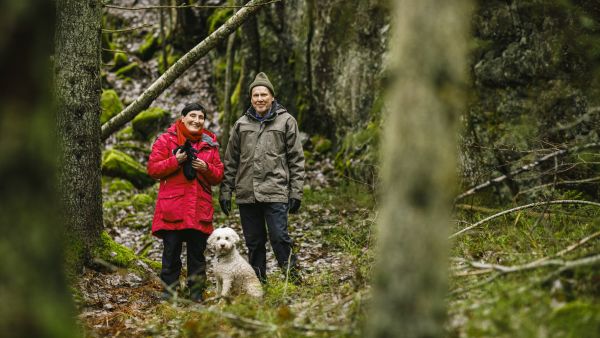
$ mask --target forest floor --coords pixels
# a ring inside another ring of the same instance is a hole
[[[120,203],[107,203],[108,233],[130,250],[129,268],[114,267],[124,254],[117,248],[108,252],[108,268],[85,271],[75,286],[80,319],[89,337],[121,336],[130,337],[221,337],[252,336],[287,337],[360,337],[368,311],[371,269],[374,258],[373,248],[377,213],[374,194],[368,186],[345,180],[332,185],[306,190],[301,212],[290,216],[290,232],[295,243],[305,282],[299,286],[286,283],[277,267],[273,255],[269,255],[269,279],[264,300],[259,302],[248,298],[239,298],[227,303],[211,300],[198,304],[181,297],[167,302],[160,298],[161,285],[158,279],[161,241],[149,235],[148,210],[136,212],[132,205],[116,214],[113,209],[122,208],[125,196],[134,196],[136,192],[108,194],[105,200],[118,199]],[[498,218],[453,238],[448,305],[447,337],[600,337],[600,274],[597,268],[600,249],[600,213],[598,207],[565,205],[523,211]],[[502,210],[481,207],[473,203],[469,205],[458,205],[454,232]],[[227,218],[217,209],[215,224],[231,226],[241,234],[237,213]],[[214,280],[209,267],[210,286],[206,296],[214,296]],[[132,213],[145,222],[146,227],[130,221]],[[244,244],[237,248],[245,255]],[[585,263],[576,267],[573,262]]]

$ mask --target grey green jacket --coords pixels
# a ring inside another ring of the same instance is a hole
[[[286,109],[275,101],[267,118],[262,121],[258,121],[251,107],[233,126],[224,158],[224,178],[220,188],[221,199],[231,199],[232,192],[235,191],[237,204],[261,202],[283,202],[287,203],[289,198],[302,199],[305,172],[304,167],[304,156],[297,123],[293,116],[288,113]]]

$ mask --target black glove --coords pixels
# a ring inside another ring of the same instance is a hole
[[[184,151],[187,155],[187,160],[183,164],[183,169],[184,175],[188,180],[192,180],[196,177],[196,173],[195,169],[193,169],[192,165],[192,161],[197,158],[196,156],[197,150],[193,148],[189,140],[186,140],[185,144],[174,149],[173,152],[174,155],[180,150]]]
[[[289,207],[289,213],[293,214],[297,213],[301,205],[301,200],[294,198],[290,198],[289,201],[288,205]]]
[[[219,202],[221,209],[226,216],[228,216],[231,209],[231,200],[229,199],[219,199]]]

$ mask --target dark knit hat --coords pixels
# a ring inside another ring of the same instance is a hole
[[[257,86],[264,86],[268,88],[273,96],[275,96],[275,92],[273,86],[264,72],[261,72],[256,75],[254,81],[250,84],[249,89],[249,93],[251,97],[252,95],[252,89]]]

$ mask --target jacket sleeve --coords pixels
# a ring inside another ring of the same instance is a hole
[[[235,180],[237,173],[240,155],[240,146],[239,123],[235,123],[232,129],[224,157],[224,173],[223,180],[220,187],[220,199],[231,199],[235,184]]]
[[[292,117],[289,118],[286,124],[286,136],[287,162],[289,173],[289,190],[290,192],[289,197],[301,200],[303,195],[303,188],[305,176],[305,163],[304,154],[300,138],[299,129],[296,120]]]
[[[224,167],[221,161],[218,149],[216,147],[211,150],[213,152],[212,157],[212,161],[209,163],[207,163],[208,171],[204,172],[197,172],[199,176],[202,176],[206,182],[212,186],[217,185],[223,180]]]
[[[155,179],[161,179],[170,175],[179,169],[179,164],[176,158],[168,148],[167,136],[163,133],[155,142],[152,147],[152,149],[147,166],[147,171],[150,176]]]

